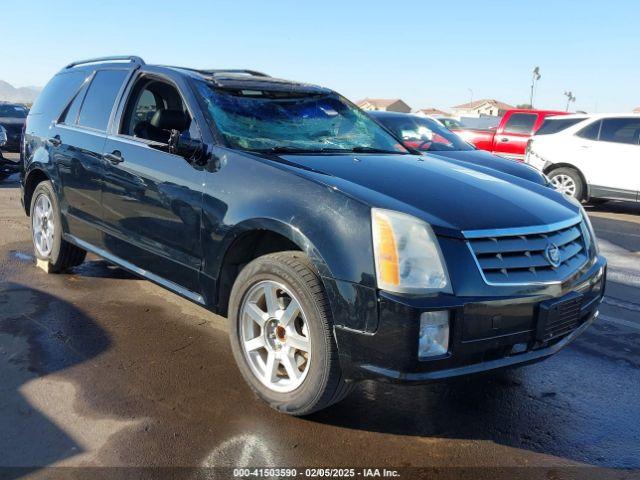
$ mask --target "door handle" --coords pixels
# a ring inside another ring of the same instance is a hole
[[[120,151],[116,150],[115,149],[112,153],[108,153],[104,155],[104,159],[110,162],[111,164],[116,165],[123,162],[124,160]]]
[[[509,142],[509,138],[507,137],[502,137],[500,140],[500,142]]]
[[[49,138],[48,141],[52,146],[57,147],[61,145],[62,143],[62,142],[59,135],[56,135],[56,136]]]

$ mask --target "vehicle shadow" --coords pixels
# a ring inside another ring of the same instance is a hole
[[[629,425],[637,416],[637,408],[619,408],[612,406],[608,394],[616,389],[613,384],[603,392],[570,391],[576,386],[561,383],[567,381],[557,357],[546,362],[556,362],[556,367],[544,368],[543,364],[450,380],[419,386],[392,385],[368,381],[361,384],[354,394],[338,405],[308,417],[309,421],[360,431],[413,437],[441,442],[450,440],[482,442],[487,441],[507,447],[509,451],[530,456],[529,452],[555,457],[562,460],[606,468],[640,468],[640,461],[634,452],[637,430]],[[564,357],[570,368],[580,368],[578,362]]]
[[[617,213],[622,214],[640,215],[640,203],[636,202],[618,201],[611,200],[613,201],[608,201],[595,205],[586,204],[585,208],[587,212]]]
[[[97,278],[125,280],[132,280],[139,279],[139,277],[118,266],[101,259],[95,260],[88,260],[77,266],[72,268],[68,273],[88,278]]]
[[[41,413],[25,395],[25,391],[30,391],[30,386],[53,374],[89,361],[109,348],[110,342],[108,335],[82,311],[60,298],[22,284],[10,282],[0,282],[0,361],[2,372],[0,387],[1,392],[0,425],[0,463],[3,478],[17,477],[43,466],[66,459],[83,452],[83,447],[63,430],[54,420]],[[14,476],[8,467],[15,467]]]
[[[14,174],[4,178],[0,178],[0,189],[14,189],[18,187],[19,187],[20,182],[19,181],[19,176],[18,174]]]

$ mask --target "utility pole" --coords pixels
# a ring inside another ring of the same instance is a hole
[[[532,74],[532,78],[530,96],[530,100],[529,105],[533,108],[534,93],[535,83],[541,78],[540,69],[537,65],[533,70]]]
[[[473,90],[470,88],[468,88],[468,90],[470,93],[470,103],[473,103]]]
[[[575,102],[576,98],[572,93],[571,91],[565,91],[564,94],[567,98],[567,102],[566,109],[567,113],[569,110],[569,106],[571,102]]]

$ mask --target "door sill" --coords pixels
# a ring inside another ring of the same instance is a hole
[[[65,233],[63,236],[65,240],[76,245],[81,248],[93,253],[118,266],[130,272],[165,288],[189,300],[201,305],[205,305],[205,301],[202,295],[187,289],[173,282],[167,280],[153,273],[138,267],[127,261],[91,244],[80,239],[72,235]]]

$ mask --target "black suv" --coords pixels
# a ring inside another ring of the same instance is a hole
[[[254,391],[273,408],[295,415],[307,414],[341,400],[356,381],[369,378],[416,383],[533,362],[552,355],[577,337],[595,318],[604,291],[605,267],[590,223],[579,204],[545,186],[496,171],[490,173],[411,153],[391,134],[346,99],[326,88],[272,78],[254,71],[199,70],[146,64],[139,57],[113,57],[69,64],[50,81],[28,115],[24,142],[23,203],[31,220],[35,253],[55,273],[79,264],[91,252],[229,318],[231,343],[240,371]]]

